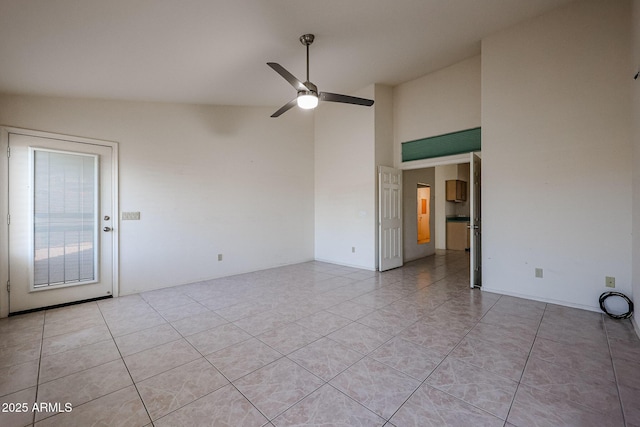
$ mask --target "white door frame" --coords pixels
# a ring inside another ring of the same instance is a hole
[[[474,155],[481,158],[481,150],[473,152],[455,155],[418,160],[400,163],[398,169],[405,170],[420,169],[447,165],[467,163],[473,162]],[[473,269],[470,272],[470,281],[473,281]]]
[[[119,293],[119,232],[118,179],[118,142],[93,139],[6,126],[1,126],[0,131],[0,148],[2,152],[0,163],[0,198],[0,221],[4,224],[0,226],[0,318],[9,316],[9,294],[7,290],[7,285],[9,278],[9,248],[8,235],[9,231],[8,218],[9,213],[8,208],[9,186],[8,178],[9,162],[8,144],[10,134],[19,134],[29,136],[63,140],[80,143],[107,146],[112,148],[112,204],[111,211],[114,215],[113,230],[110,234],[113,241],[112,259],[113,297],[117,297]]]
[[[481,163],[481,152],[472,152],[470,158],[470,222],[469,226],[470,238],[470,287],[473,288],[482,286],[482,263],[481,259],[482,255],[482,237],[481,239],[482,229],[481,196],[481,174],[482,170]],[[476,170],[476,162],[479,167],[479,171]]]

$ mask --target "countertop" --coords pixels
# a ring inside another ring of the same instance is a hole
[[[470,217],[468,216],[447,216],[446,221],[449,222],[470,222]]]

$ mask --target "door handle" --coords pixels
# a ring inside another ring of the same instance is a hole
[[[112,231],[112,228],[110,227],[104,227],[103,230],[104,232],[108,232]]]

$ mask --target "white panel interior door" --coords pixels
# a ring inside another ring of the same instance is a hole
[[[470,204],[471,208],[470,229],[470,288],[481,287],[482,283],[481,248],[481,226],[482,222],[481,211],[481,159],[478,153],[471,153],[470,166],[470,179],[471,183],[470,194]]]
[[[379,267],[379,271],[383,271],[399,267],[403,265],[402,216],[402,171],[397,169],[383,166],[379,166]]]
[[[9,132],[8,141],[10,151],[9,164],[9,311],[13,313],[61,304],[112,295],[114,288],[113,271],[114,255],[113,212],[113,150],[112,146],[83,143]]]

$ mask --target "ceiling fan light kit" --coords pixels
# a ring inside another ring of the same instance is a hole
[[[297,105],[303,109],[311,109],[316,108],[320,100],[325,101],[367,106],[373,105],[373,100],[326,92],[319,92],[316,85],[309,81],[309,47],[313,42],[316,37],[312,34],[305,34],[300,37],[300,42],[306,46],[307,55],[306,68],[306,81],[303,83],[279,64],[272,62],[266,64],[279,74],[293,86],[297,91],[297,96],[274,113],[270,117],[278,117],[285,112]]]
[[[298,107],[305,109],[312,109],[316,108],[319,102],[317,95],[310,93],[299,93],[296,99]]]

